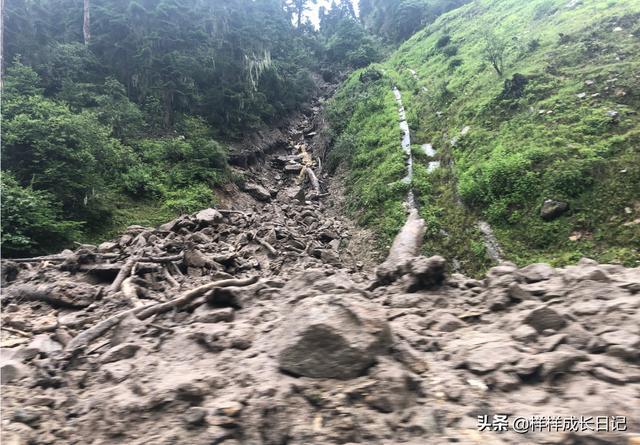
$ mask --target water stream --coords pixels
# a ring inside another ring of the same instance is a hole
[[[403,183],[410,184],[413,178],[413,159],[411,151],[411,147],[410,132],[405,110],[402,101],[401,93],[394,85],[393,92],[399,107],[398,110],[400,121],[399,125],[402,132],[402,137],[401,146],[404,152],[407,156],[407,172],[405,176],[402,180]],[[406,202],[410,210],[412,209],[416,209],[416,204],[414,194],[412,189],[410,189],[407,197]]]

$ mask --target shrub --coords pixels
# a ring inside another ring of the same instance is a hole
[[[122,188],[124,192],[133,197],[138,198],[156,198],[162,196],[164,188],[162,182],[162,177],[155,171],[149,167],[144,165],[133,165],[122,177]]]
[[[170,210],[170,211],[183,214],[188,213],[192,213],[205,208],[211,207],[214,203],[214,197],[210,188],[204,184],[199,184],[189,187],[174,191],[167,192],[163,208]]]
[[[458,52],[458,46],[454,45],[448,45],[442,49],[442,53],[448,58],[455,56]]]
[[[1,176],[1,211],[2,215],[1,224],[1,248],[3,256],[18,256],[33,253],[40,254],[52,249],[65,247],[77,236],[82,224],[77,222],[67,221],[62,220],[60,207],[48,193],[20,186],[13,175],[4,171]]]
[[[451,39],[450,35],[446,34],[444,34],[438,39],[435,46],[439,49],[443,48],[449,44],[451,40]]]
[[[463,60],[459,58],[455,58],[450,61],[448,67],[449,70],[452,71],[461,66],[462,64],[463,66]]]

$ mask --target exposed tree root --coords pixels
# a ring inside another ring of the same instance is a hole
[[[256,283],[259,277],[255,276],[247,279],[231,279],[218,281],[197,287],[185,292],[178,297],[167,302],[151,304],[126,310],[112,316],[96,324],[90,328],[78,334],[70,341],[66,347],[66,351],[73,351],[86,346],[92,341],[100,336],[116,325],[122,320],[128,316],[133,315],[142,320],[167,311],[176,308],[184,306],[193,300],[203,295],[214,288],[234,286],[247,286]]]
[[[60,286],[53,284],[42,284],[38,285],[26,284],[20,284],[11,286],[5,290],[5,294],[0,301],[4,304],[11,300],[36,301],[42,301],[47,303],[54,307],[79,308],[84,308],[90,305],[93,300],[85,299],[74,300],[68,297],[62,292],[60,292]]]
[[[139,257],[135,256],[131,256],[127,261],[120,270],[118,274],[108,290],[108,294],[112,294],[119,291],[121,286],[123,282],[131,273],[134,267],[139,260]]]

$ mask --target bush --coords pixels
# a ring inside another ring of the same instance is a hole
[[[61,215],[60,206],[55,203],[52,196],[45,192],[22,187],[10,173],[3,172],[1,178],[1,208],[2,220],[1,248],[3,256],[23,256],[27,254],[37,254],[44,253],[50,250],[64,247],[77,237],[82,224],[77,222],[63,221]]]
[[[101,125],[91,113],[74,114],[66,106],[37,95],[35,96],[13,98],[3,103],[3,137],[2,152],[3,168],[12,171],[20,184],[31,184],[35,190],[46,190],[52,193],[68,214],[78,217],[86,212],[87,208],[92,206],[106,188],[104,178],[113,176],[125,161],[126,151],[116,140],[109,138],[109,130]]]
[[[463,60],[459,58],[455,58],[450,61],[448,67],[450,71],[454,70],[462,65],[463,65]]]
[[[164,188],[162,182],[163,177],[151,168],[144,165],[134,165],[122,176],[122,188],[125,193],[135,198],[157,198],[163,195]]]
[[[592,172],[595,162],[587,159],[572,159],[568,160],[557,160],[550,165],[545,171],[543,178],[543,182],[545,187],[545,193],[549,196],[566,197],[564,198],[576,197],[582,193],[594,183],[594,177]]]
[[[448,45],[451,41],[451,39],[450,35],[446,34],[445,34],[438,39],[435,46],[439,49],[443,48]]]
[[[448,58],[453,57],[453,56],[457,55],[458,51],[459,48],[455,45],[448,45],[442,49],[442,53]]]
[[[210,188],[204,184],[199,184],[194,186],[174,191],[167,192],[163,208],[170,210],[170,211],[183,214],[188,213],[192,213],[202,209],[211,207],[214,203],[214,197]]]

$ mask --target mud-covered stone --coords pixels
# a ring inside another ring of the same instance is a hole
[[[546,306],[542,306],[529,312],[524,319],[524,323],[531,326],[540,333],[548,329],[556,330],[562,329],[566,324],[565,318],[552,308]]]
[[[375,364],[379,355],[388,353],[391,342],[391,332],[383,313],[380,309],[355,295],[348,294],[339,296],[325,295],[305,299],[296,306],[283,323],[281,331],[282,338],[279,343],[278,364],[283,371],[296,375],[317,378],[351,379],[361,375],[370,367]]]

